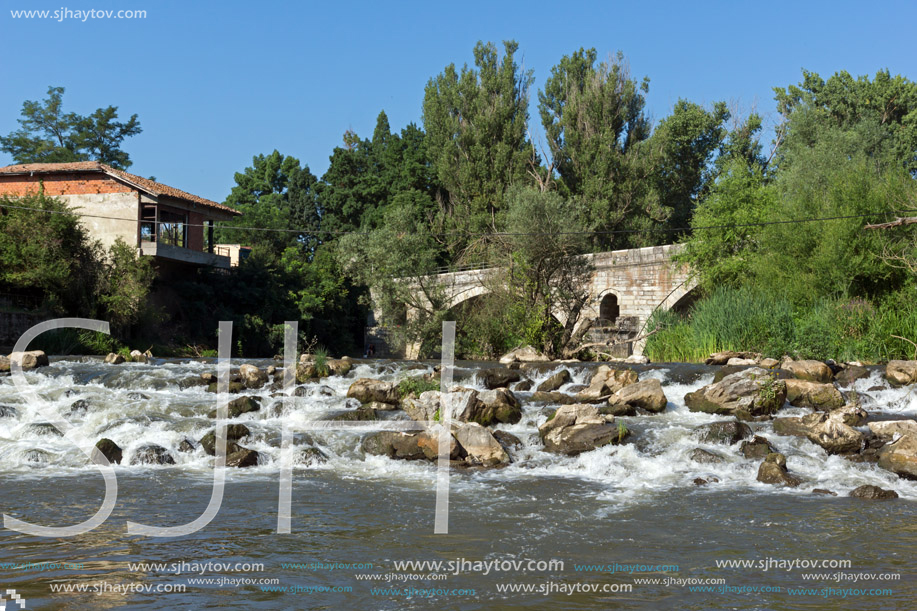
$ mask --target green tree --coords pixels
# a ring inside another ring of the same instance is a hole
[[[397,195],[391,205],[385,210],[382,225],[367,234],[353,234],[342,237],[337,244],[337,257],[346,273],[358,283],[369,288],[379,323],[391,330],[394,339],[403,345],[414,344],[430,346],[440,332],[439,325],[448,309],[448,289],[435,276],[442,262],[442,248],[430,231],[429,220],[423,213],[423,206],[429,197],[424,192],[408,191]],[[365,305],[370,306],[367,294],[364,298]]]
[[[244,215],[222,225],[217,232],[217,241],[225,243],[239,243],[251,246],[269,256],[278,259],[287,247],[298,245],[306,247],[314,236],[319,224],[319,213],[317,195],[317,180],[307,166],[302,166],[296,158],[283,155],[275,150],[269,155],[258,155],[253,158],[253,163],[243,171],[235,173],[235,185],[224,203],[242,212]]]
[[[589,325],[582,324],[581,315],[590,297],[588,286],[594,267],[590,258],[583,256],[589,250],[589,241],[585,234],[578,231],[587,223],[587,211],[577,199],[566,200],[556,193],[518,186],[510,193],[505,232],[500,237],[505,284],[525,310],[534,316],[536,326],[541,332],[541,347],[548,355],[568,358],[574,355]]]
[[[149,307],[148,297],[156,274],[148,257],[138,256],[137,250],[119,238],[110,248],[103,262],[103,269],[100,280],[99,297],[100,312],[104,320],[110,322],[116,334],[122,337],[135,325],[140,321],[142,315]]]
[[[763,171],[760,166],[749,167],[742,158],[734,158],[730,163],[722,166],[715,184],[699,204],[691,219],[692,233],[681,259],[689,263],[697,276],[701,289],[708,292],[721,285],[739,285],[747,281],[752,259],[758,255],[760,224],[770,219],[779,202],[776,188],[767,186]]]
[[[423,104],[423,119],[428,157],[447,195],[446,226],[453,231],[465,233],[485,233],[496,229],[496,217],[503,208],[504,193],[511,185],[528,180],[527,170],[533,163],[533,148],[527,137],[529,89],[533,81],[532,71],[522,71],[514,59],[519,44],[506,40],[502,60],[494,44],[479,42],[474,49],[475,68],[463,67],[459,72],[452,63],[440,74],[430,80],[426,86]],[[460,256],[468,243],[467,239],[454,246],[453,256]],[[481,252],[472,241],[472,252]]]
[[[28,295],[41,302],[44,308],[55,313],[75,313],[90,315],[93,310],[99,274],[100,246],[89,237],[78,216],[60,200],[48,197],[41,193],[20,198],[0,198],[0,275],[0,291]]]
[[[715,168],[711,162],[714,156],[722,147],[728,133],[724,123],[731,117],[724,102],[716,102],[710,111],[697,104],[681,99],[675,105],[672,114],[660,121],[647,145],[654,162],[655,169],[653,178],[660,208],[667,214],[669,227],[677,229],[686,228],[692,216],[697,201],[711,185],[715,174]],[[677,232],[660,236],[662,242],[671,242],[677,239]],[[742,144],[736,144],[737,150]]]
[[[27,101],[23,103],[19,129],[4,137],[0,135],[0,150],[11,154],[16,163],[50,163],[95,160],[120,169],[127,169],[132,163],[127,153],[120,148],[125,138],[137,135],[142,131],[136,113],[125,122],[118,121],[118,107],[110,106],[99,109],[87,116],[64,112],[62,98],[65,90],[61,87],[49,87],[47,99],[40,101]]]
[[[644,111],[646,94],[649,89],[649,78],[638,81],[632,77],[622,53],[596,65],[596,51],[581,49],[565,57],[552,69],[543,91],[539,93],[539,109],[555,169],[559,175],[561,192],[569,196],[579,197],[589,206],[588,229],[598,232],[593,241],[594,249],[620,248],[643,244],[648,238],[647,234],[613,235],[617,231],[648,229],[666,220],[669,215],[659,202],[653,188],[652,178],[655,168],[645,144],[651,133],[651,124]]]
[[[428,194],[421,207],[432,215],[436,208],[432,198],[437,190],[432,172],[426,160],[425,135],[416,125],[410,124],[398,134],[392,133],[384,110],[378,116],[372,139],[360,139],[352,130],[344,134],[344,147],[336,147],[330,159],[329,169],[323,177],[320,195],[323,229],[330,231],[372,230],[380,225],[386,210],[397,194],[408,191]]]
[[[899,75],[892,77],[887,69],[878,71],[871,82],[865,75],[855,79],[845,71],[838,72],[825,82],[818,74],[804,70],[802,83],[785,88],[775,87],[777,106],[784,119],[777,133],[780,144],[776,161],[780,167],[792,162],[793,154],[802,149],[816,146],[828,131],[844,134],[846,152],[861,152],[878,163],[893,163],[917,177],[917,84]]]

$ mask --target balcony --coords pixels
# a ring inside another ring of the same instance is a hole
[[[208,266],[229,270],[231,261],[229,257],[202,251],[198,251],[161,242],[147,241],[141,241],[141,254],[193,265]]]

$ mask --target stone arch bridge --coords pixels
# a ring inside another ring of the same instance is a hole
[[[693,299],[693,290],[696,285],[686,266],[676,263],[671,259],[683,246],[675,244],[598,253],[584,255],[593,260],[594,272],[588,281],[589,301],[577,325],[593,320],[588,341],[609,344],[609,353],[621,357],[642,354],[645,339],[641,339],[643,327],[655,310],[682,309]],[[443,273],[432,278],[445,292],[450,309],[487,294],[498,270],[493,267]],[[392,356],[386,346],[384,329],[376,327],[376,315],[370,315],[366,338],[367,344],[373,343],[377,356]],[[416,359],[420,346],[408,346],[403,356]],[[566,322],[564,312],[555,312],[555,316],[562,325]]]

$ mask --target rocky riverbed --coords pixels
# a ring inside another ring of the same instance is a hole
[[[241,537],[242,546],[256,545],[245,525],[267,533],[274,528],[283,423],[293,432],[294,486],[313,491],[298,499],[293,528],[304,541],[324,529],[312,520],[330,520],[339,529],[394,529],[395,544],[387,558],[440,549],[432,534],[439,426],[451,405],[450,458],[454,533],[463,533],[462,553],[551,555],[558,549],[578,560],[607,560],[621,553],[679,559],[686,567],[712,565],[711,552],[683,541],[672,549],[671,528],[722,547],[720,520],[746,533],[730,543],[740,557],[761,552],[752,535],[771,524],[792,531],[797,519],[820,531],[829,527],[824,511],[866,517],[893,530],[895,521],[915,515],[917,422],[917,362],[899,362],[871,367],[805,362],[718,364],[457,363],[449,402],[441,401],[438,362],[332,359],[325,364],[307,358],[298,365],[293,393],[284,396],[280,361],[233,362],[227,440],[230,488],[224,512],[231,524],[217,520],[202,537]],[[93,464],[37,412],[50,409],[93,442],[114,466],[125,491],[108,533],[122,533],[125,519],[167,524],[193,520],[207,503],[215,452],[216,360],[147,359],[107,363],[100,357],[66,357],[36,363],[24,375],[40,396],[40,407],[20,397],[9,376],[0,377],[0,473],[7,511],[25,520],[73,523],[89,517],[98,505],[98,475]],[[5,530],[2,538],[21,556],[47,559],[48,549]],[[872,547],[863,530],[851,525],[858,535],[854,547],[825,544],[834,553]],[[372,555],[377,548],[370,540],[342,547],[350,554]],[[804,554],[807,542],[788,539],[777,545],[785,553]],[[261,558],[296,558],[296,553],[246,549]],[[330,539],[308,553],[333,556],[341,552]],[[392,423],[431,423],[432,430],[392,430]],[[356,430],[320,430],[322,422],[349,423]],[[629,536],[613,526],[627,520]],[[110,545],[94,538],[88,547]],[[868,561],[881,568],[881,554]],[[203,593],[200,604],[214,602]]]

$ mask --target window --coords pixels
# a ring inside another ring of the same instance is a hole
[[[159,217],[159,232],[158,241],[162,243],[185,248],[187,245],[188,219],[187,215],[164,210],[160,210]]]

